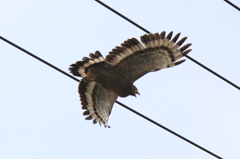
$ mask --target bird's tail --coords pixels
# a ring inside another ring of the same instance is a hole
[[[99,51],[96,51],[95,54],[91,53],[88,55],[92,58],[84,57],[81,59],[84,61],[78,61],[75,63],[69,66],[72,66],[69,68],[70,72],[71,73],[76,76],[82,77],[86,77],[87,76],[86,72],[87,68],[89,68],[91,65],[105,61],[104,60],[104,59],[102,55]]]

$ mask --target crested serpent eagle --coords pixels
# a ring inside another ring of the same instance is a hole
[[[83,115],[87,115],[86,120],[90,120],[93,119],[93,123],[103,124],[106,127],[110,127],[107,125],[108,119],[114,103],[118,97],[126,97],[130,95],[135,96],[139,93],[137,89],[133,84],[137,79],[150,72],[157,71],[161,69],[175,66],[184,62],[185,60],[177,61],[192,50],[187,48],[191,45],[190,43],[180,47],[188,37],[185,37],[177,42],[180,35],[180,33],[177,34],[171,39],[173,33],[171,32],[165,37],[165,30],[162,33],[146,34],[140,37],[141,41],[140,43],[135,37],[122,42],[121,46],[117,46],[104,58],[99,51],[89,54],[90,58],[86,57],[72,65],[69,69],[72,74],[76,76],[82,77],[78,89],[82,106],[84,110]]]

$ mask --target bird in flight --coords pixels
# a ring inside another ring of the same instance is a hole
[[[191,51],[188,47],[191,46],[191,42],[181,47],[181,46],[188,37],[185,37],[178,41],[177,41],[181,33],[176,34],[172,39],[172,31],[166,37],[164,32],[152,34],[146,34],[140,37],[141,43],[134,37],[123,42],[121,46],[117,46],[104,58],[100,52],[98,51],[89,54],[90,58],[84,57],[79,61],[71,65],[69,69],[72,74],[76,76],[82,77],[78,89],[82,106],[84,110],[83,115],[87,115],[86,120],[90,120],[93,119],[94,124],[98,123],[108,128],[108,120],[114,103],[118,97],[126,97],[130,95],[135,96],[139,93],[137,87],[133,85],[135,81],[147,73],[157,71],[161,69],[175,66],[184,62],[186,60],[178,60]]]

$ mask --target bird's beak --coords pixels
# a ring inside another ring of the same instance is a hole
[[[135,98],[137,93],[139,95],[141,94],[137,91],[139,90],[135,90],[135,96],[134,94]]]

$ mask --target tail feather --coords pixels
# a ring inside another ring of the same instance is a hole
[[[100,52],[98,51],[96,51],[95,54],[91,53],[88,55],[92,58],[84,57],[83,56],[82,61],[78,61],[74,64],[70,65],[71,67],[69,68],[70,72],[71,73],[76,76],[82,77],[86,77],[86,72],[87,68],[94,64],[99,63],[104,61],[104,59]]]

